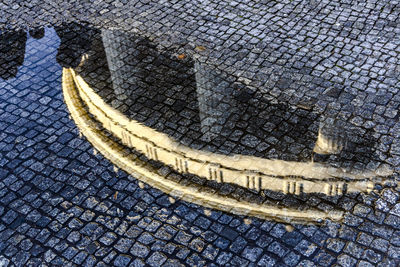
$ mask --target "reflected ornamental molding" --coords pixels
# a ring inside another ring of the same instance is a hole
[[[81,99],[87,106],[91,114],[109,131],[121,140],[123,144],[138,151],[143,154],[149,159],[155,160],[171,167],[178,172],[191,174],[221,183],[232,183],[253,190],[260,191],[265,189],[292,194],[311,193],[321,193],[331,196],[341,195],[346,192],[372,191],[375,182],[383,182],[384,178],[392,174],[391,170],[381,168],[376,171],[356,171],[333,167],[326,164],[313,162],[300,162],[269,159],[243,155],[225,155],[193,149],[178,143],[170,137],[127,117],[109,105],[78,75],[71,69],[64,69],[64,73],[70,73]]]
[[[320,222],[326,219],[336,220],[337,221],[343,219],[343,211],[333,210],[326,212],[312,208],[306,210],[292,209],[285,207],[262,203],[262,204],[253,203],[246,201],[240,201],[231,197],[203,191],[197,187],[186,186],[172,180],[167,179],[159,174],[158,170],[142,161],[133,154],[126,153],[125,147],[117,143],[105,135],[101,130],[99,123],[91,118],[91,115],[106,118],[105,114],[93,105],[85,107],[83,103],[89,104],[88,99],[77,85],[76,81],[80,78],[75,76],[73,71],[69,69],[63,69],[63,75],[62,84],[64,99],[72,118],[79,129],[92,145],[104,155],[109,160],[138,179],[171,195],[171,196],[209,208],[216,209],[240,215],[254,216],[263,219],[273,218],[275,220],[285,222]],[[122,134],[121,125],[109,121],[102,124],[112,131],[115,135]],[[243,186],[257,187],[261,180],[252,176],[245,180],[249,182]],[[173,166],[176,170],[188,170],[183,161],[177,160]],[[159,159],[160,155],[148,146],[146,152],[148,156],[153,156]],[[210,175],[218,179],[223,178],[217,171],[211,170]],[[132,142],[132,135],[128,135],[131,139],[124,134],[124,143]],[[146,139],[141,139],[143,143],[142,148],[146,149],[146,146],[151,142]],[[162,139],[152,141],[165,141],[166,140]],[[205,168],[210,165],[203,164]],[[86,111],[89,107],[90,114]]]

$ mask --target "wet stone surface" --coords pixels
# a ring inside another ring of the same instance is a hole
[[[0,266],[161,266],[228,266],[398,266],[400,262],[399,188],[377,186],[372,193],[347,194],[343,196],[305,195],[295,196],[265,191],[266,196],[235,186],[224,186],[167,170],[171,177],[184,183],[205,185],[217,193],[290,207],[310,207],[327,211],[338,208],[346,213],[342,222],[325,221],[321,224],[305,223],[281,223],[207,209],[169,196],[140,182],[122,170],[118,171],[82,137],[68,113],[61,90],[62,67],[73,68],[111,105],[131,118],[168,135],[186,146],[227,155],[234,153],[269,158],[298,161],[310,161],[321,125],[329,125],[321,130],[332,143],[319,143],[320,153],[313,160],[347,168],[376,170],[381,165],[392,167],[397,178],[399,167],[399,82],[398,75],[399,45],[398,4],[387,1],[368,1],[353,3],[334,1],[239,1],[168,1],[163,2],[147,1],[84,1],[58,4],[33,1],[0,5]],[[338,150],[343,145],[342,153],[326,155],[321,152]],[[87,59],[79,66],[83,54]]]
[[[91,49],[87,49],[88,57],[76,70],[95,91],[109,104],[130,118],[166,134],[188,147],[224,154],[235,154],[250,155],[264,158],[306,162],[314,159],[349,168],[367,168],[373,170],[381,166],[382,162],[377,154],[378,138],[371,129],[365,129],[349,123],[341,114],[327,114],[303,108],[283,102],[273,102],[260,90],[255,90],[235,81],[227,74],[187,58],[180,58],[168,52],[161,53],[156,49],[156,45],[147,39],[131,34],[118,31],[105,30],[96,33],[88,28],[79,31],[83,39],[91,36],[93,44]],[[340,148],[330,158],[314,157],[313,152],[319,131]]]

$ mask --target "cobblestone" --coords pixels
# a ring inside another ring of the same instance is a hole
[[[163,65],[165,62],[176,64],[178,82],[163,76],[163,69],[146,76],[148,84],[160,81],[174,89],[152,95],[151,89],[141,95],[137,103],[129,103],[134,116],[139,116],[142,122],[172,135],[183,144],[224,154],[238,153],[291,160],[310,159],[312,149],[305,134],[316,135],[320,118],[314,114],[344,115],[359,137],[350,139],[357,144],[374,144],[362,146],[359,153],[352,152],[327,159],[332,164],[352,164],[373,169],[387,163],[398,172],[399,26],[396,19],[399,13],[396,2],[366,0],[365,2],[347,3],[342,1],[259,1],[260,2],[197,1],[132,1],[130,2],[86,1],[56,4],[43,0],[39,5],[35,1],[0,5],[0,265],[177,266],[186,265],[329,266],[399,266],[399,192],[394,188],[375,189],[368,199],[364,194],[347,195],[334,200],[319,196],[284,197],[282,194],[267,192],[269,201],[280,201],[290,206],[303,205],[304,202],[321,207],[325,205],[340,206],[347,213],[343,222],[329,229],[329,221],[321,225],[294,225],[290,233],[286,225],[272,220],[249,219],[223,212],[211,211],[178,199],[170,202],[168,196],[146,186],[143,189],[136,179],[122,171],[114,172],[112,164],[99,154],[93,155],[93,148],[83,137],[70,119],[61,94],[61,67],[77,67],[79,57],[90,52],[90,43],[98,41],[98,33],[116,26],[144,37],[137,40],[149,51],[147,60]],[[215,112],[229,110],[229,116],[207,121],[213,141],[201,136],[201,120],[190,83],[194,83],[191,59],[196,57],[203,64],[208,63],[210,77],[231,78],[225,91],[208,102]],[[17,41],[6,47],[18,48],[4,61],[4,44],[10,43],[14,35]],[[224,189],[243,198],[245,194],[239,188]],[[167,53],[185,56],[183,60],[171,60]],[[107,90],[102,97],[119,105]],[[93,79],[105,85],[108,82],[92,72]],[[153,58],[158,45],[162,64]],[[288,103],[297,108],[288,112]],[[180,81],[187,81],[186,92]],[[275,135],[265,135],[277,130]]]

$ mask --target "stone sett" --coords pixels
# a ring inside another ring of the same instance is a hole
[[[216,70],[227,73],[250,88],[262,88],[262,94],[269,99],[299,105],[306,110],[311,106],[332,116],[345,115],[348,122],[361,127],[360,136],[373,130],[372,136],[383,143],[367,151],[342,156],[346,164],[357,158],[359,165],[372,167],[387,163],[399,170],[399,153],[397,110],[399,106],[399,25],[396,19],[400,14],[395,2],[371,0],[349,4],[342,1],[260,1],[256,2],[210,1],[134,1],[128,2],[94,1],[59,2],[43,1],[39,4],[32,0],[21,3],[0,3],[0,43],[5,28],[11,31],[20,28],[33,30],[46,26],[44,38],[36,39],[27,35],[25,56],[16,77],[12,78],[12,68],[5,67],[8,78],[0,81],[0,266],[76,265],[81,266],[144,266],[217,265],[296,266],[330,266],[336,264],[343,266],[396,266],[400,264],[399,218],[400,214],[399,189],[390,188],[374,191],[369,199],[363,194],[345,196],[332,202],[321,197],[308,198],[308,203],[338,203],[346,213],[337,230],[325,231],[329,221],[319,225],[293,225],[291,233],[284,224],[268,220],[248,223],[243,217],[216,211],[207,216],[203,208],[180,200],[171,203],[165,194],[147,186],[141,189],[136,179],[122,171],[113,172],[113,165],[99,154],[94,155],[91,144],[79,136],[79,131],[70,119],[61,94],[61,54],[57,56],[61,41],[74,31],[61,38],[56,34],[67,24],[87,22],[99,30],[114,26],[136,32],[152,39],[162,51],[178,46],[188,57],[195,56]],[[283,133],[291,132],[295,121],[307,118],[297,113],[291,117],[269,118],[268,122],[260,120],[254,123],[245,116],[237,122],[238,130],[230,127],[234,117],[216,123],[216,127],[223,125],[224,142],[216,139],[208,148],[222,152],[243,151],[249,154],[288,157],[295,153],[298,159],[307,146],[289,146],[282,148],[282,154],[276,154],[276,147],[281,140],[278,135],[265,140],[258,128],[270,131],[277,128]],[[173,114],[181,113],[179,122],[163,125],[186,144],[202,148],[195,138],[184,138],[199,133],[199,129],[187,127],[195,116],[193,109],[184,108],[183,94],[169,92]],[[148,108],[152,96],[146,96],[137,108],[143,118],[157,111]],[[235,103],[250,101],[252,91],[247,92],[238,85]],[[301,199],[289,199],[276,193],[267,193],[271,200],[280,200],[288,205]],[[262,102],[255,105],[254,113],[261,113],[266,106]],[[295,136],[285,135],[288,145]],[[273,114],[279,114],[279,107],[275,107]],[[74,46],[73,39],[66,42]]]

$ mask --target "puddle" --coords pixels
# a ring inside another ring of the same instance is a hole
[[[397,140],[391,135],[383,135],[377,127],[367,127],[358,123],[354,116],[357,112],[357,107],[349,103],[341,109],[335,108],[335,101],[323,109],[316,103],[304,101],[300,104],[274,97],[267,87],[254,87],[249,81],[198,59],[195,52],[186,53],[178,47],[163,48],[149,38],[129,31],[93,27],[68,22],[53,29],[45,29],[3,31],[0,35],[0,77],[4,80],[16,79],[18,70],[23,65],[27,41],[40,46],[40,39],[46,38],[57,44],[57,54],[52,56],[63,69],[63,89],[65,101],[77,126],[96,149],[119,167],[143,181],[176,197],[212,208],[226,210],[239,214],[286,219],[312,220],[329,218],[340,219],[344,210],[339,204],[346,196],[360,192],[370,192],[377,189],[376,185],[392,181],[396,174],[394,165],[388,147]],[[324,203],[316,207],[310,204],[315,197]],[[382,120],[370,121],[370,125],[385,125]],[[37,61],[45,59],[46,55],[36,53]],[[288,79],[280,82],[280,90],[284,90]],[[36,49],[33,44],[29,49]]]

